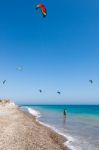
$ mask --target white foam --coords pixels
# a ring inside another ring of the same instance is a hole
[[[29,108],[28,109],[29,113],[30,113],[34,116],[38,118],[39,116],[40,118],[40,112],[36,110]]]
[[[77,150],[72,144],[72,142],[75,140],[69,135],[65,135],[65,134],[61,132],[57,129],[56,128],[42,122],[37,119],[38,122],[43,125],[51,129],[60,135],[61,135],[66,138],[66,142],[64,143],[64,147],[65,146],[72,150]]]
[[[66,135],[63,133],[59,131],[59,130],[52,126],[46,123],[40,121],[37,119],[41,116],[39,111],[29,108],[28,109],[29,113],[30,113],[34,116],[36,117],[36,121],[40,123],[42,125],[51,129],[60,135],[61,135],[66,138],[66,143],[65,141],[64,146],[67,146],[69,149],[74,150],[78,150],[76,149],[75,148],[72,144],[73,141],[74,143],[74,139],[69,135]]]

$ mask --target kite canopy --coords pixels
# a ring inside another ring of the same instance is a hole
[[[18,71],[22,71],[24,69],[22,67],[18,67],[16,68]]]
[[[93,80],[89,80],[89,81],[92,85],[93,81]]]
[[[47,12],[46,7],[42,4],[38,4],[36,7],[36,9],[39,9],[40,8],[44,18],[45,16],[46,18]]]
[[[60,91],[56,91],[58,92],[56,93],[60,95],[62,93]]]
[[[6,80],[5,81],[4,79],[3,84],[5,84]]]
[[[39,92],[42,93],[42,91],[43,90],[39,89]]]

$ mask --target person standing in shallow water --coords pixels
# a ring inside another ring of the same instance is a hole
[[[65,118],[67,114],[66,115],[66,110],[64,108],[64,114],[63,112],[64,116]]]
[[[67,113],[65,109],[64,108],[63,115],[63,125],[65,129],[66,127],[66,117]]]

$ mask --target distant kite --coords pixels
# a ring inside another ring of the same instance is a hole
[[[47,13],[46,7],[42,4],[38,4],[36,8],[37,9],[41,9],[41,11],[43,15],[43,17],[46,17]]]
[[[39,89],[39,92],[42,93],[42,91],[43,90]]]
[[[6,80],[2,81],[3,84],[7,83],[6,82]]]
[[[60,91],[56,91],[58,92],[56,93],[60,95],[62,93]]]
[[[24,69],[22,67],[18,67],[16,68],[18,71],[22,71]]]
[[[93,81],[93,80],[89,80],[89,81],[92,85]]]

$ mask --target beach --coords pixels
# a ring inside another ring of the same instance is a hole
[[[69,147],[72,150],[99,150],[99,106],[97,105],[24,105],[26,106],[21,106],[21,110],[22,108],[25,112],[26,110],[28,111],[33,115],[37,116],[37,121],[44,125],[49,127],[51,128],[58,133],[62,135],[67,139],[68,139],[65,143],[65,145]],[[67,115],[66,118],[64,118],[63,113],[64,107],[67,111]]]
[[[68,148],[64,147],[64,143],[66,140],[64,137],[58,134],[49,128],[46,127],[42,125],[38,122],[35,120],[37,119],[27,112],[23,112],[20,108],[13,103],[8,103],[2,104],[1,102],[0,107],[0,150],[68,150]]]

